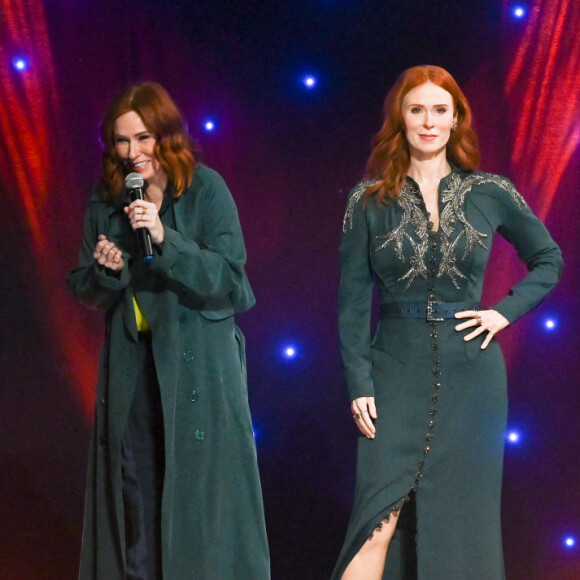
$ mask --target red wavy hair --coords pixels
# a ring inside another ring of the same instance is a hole
[[[119,94],[107,110],[101,124],[101,138],[104,148],[102,159],[101,196],[106,200],[119,202],[122,195],[127,168],[116,151],[114,136],[114,123],[119,116],[132,111],[138,114],[146,128],[156,139],[154,154],[160,165],[167,175],[168,181],[173,187],[175,196],[179,197],[192,181],[197,151],[188,134],[183,116],[165,89],[157,83],[147,82],[130,86]]]
[[[412,89],[429,81],[451,93],[454,105],[454,111],[457,115],[457,129],[451,133],[447,146],[447,157],[450,162],[466,170],[476,169],[480,161],[480,156],[477,137],[471,126],[472,118],[471,109],[465,96],[451,75],[441,67],[429,65],[423,65],[409,68],[401,74],[387,95],[384,106],[385,119],[383,125],[372,141],[373,148],[366,167],[366,179],[379,180],[379,183],[369,187],[365,193],[367,197],[376,193],[376,202],[380,203],[397,197],[404,186],[410,162],[409,146],[405,134],[405,126],[401,109],[403,98]]]

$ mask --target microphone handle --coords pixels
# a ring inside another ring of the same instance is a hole
[[[136,230],[143,261],[145,263],[150,262],[153,258],[153,250],[151,236],[149,230],[146,228],[140,228]],[[131,197],[132,201],[138,200],[144,200],[143,190],[137,187],[131,189]]]

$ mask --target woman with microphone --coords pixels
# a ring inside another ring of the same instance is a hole
[[[170,579],[265,580],[269,578],[269,561],[256,452],[247,397],[244,338],[234,321],[234,314],[250,309],[255,300],[244,270],[246,255],[235,203],[220,175],[196,162],[196,152],[188,136],[182,115],[166,91],[156,82],[131,86],[118,96],[106,112],[100,131],[104,147],[101,180],[89,202],[78,266],[67,274],[68,289],[86,306],[106,310],[105,340],[100,359],[94,429],[90,449],[80,575],[81,580]]]

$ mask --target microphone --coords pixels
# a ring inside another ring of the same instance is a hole
[[[144,198],[143,190],[144,182],[143,178],[137,173],[134,172],[127,175],[125,179],[125,186],[130,195],[131,201],[139,200],[143,200]],[[153,251],[151,237],[149,230],[146,228],[140,228],[136,230],[142,257],[144,263],[150,262],[153,258]]]

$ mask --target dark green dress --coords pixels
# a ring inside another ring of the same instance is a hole
[[[378,207],[372,196],[364,205],[363,193],[370,182],[360,183],[350,194],[343,224],[339,318],[342,359],[350,399],[374,395],[378,414],[375,439],[359,438],[355,502],[344,545],[332,578],[339,579],[350,561],[377,528],[407,498],[412,497],[416,516],[404,526],[402,517],[389,550],[384,578],[431,580],[501,580],[504,576],[500,521],[501,482],[507,410],[506,369],[497,341],[481,351],[482,337],[465,343],[454,318],[430,323],[426,319],[381,317],[371,342],[370,323],[374,280],[378,286],[381,309],[392,303],[426,303],[430,295],[435,301],[451,303],[479,302],[485,269],[496,230],[513,245],[530,271],[494,309],[511,322],[538,305],[558,281],[562,270],[561,252],[540,221],[536,218],[510,181],[497,175],[454,169],[439,185],[440,228],[434,233],[417,184],[410,177],[397,200]]]
[[[161,515],[161,549],[164,580],[241,580],[269,580],[270,571],[261,492],[247,392],[244,337],[234,322],[234,314],[248,310],[254,303],[254,297],[244,271],[246,254],[235,204],[221,176],[206,167],[197,164],[192,185],[178,198],[167,199],[159,214],[165,227],[165,242],[161,248],[155,247],[151,266],[142,266],[133,232],[121,206],[104,202],[97,194],[90,200],[78,266],[68,274],[68,287],[86,305],[107,310],[105,340],[100,360],[95,423],[89,459],[80,576],[81,580],[125,580],[126,555],[121,448],[139,369],[139,341],[132,298],[134,292],[151,329],[151,347],[158,379],[163,418],[165,467]],[[126,267],[117,275],[98,265],[91,255],[99,234],[104,234],[123,251]]]

